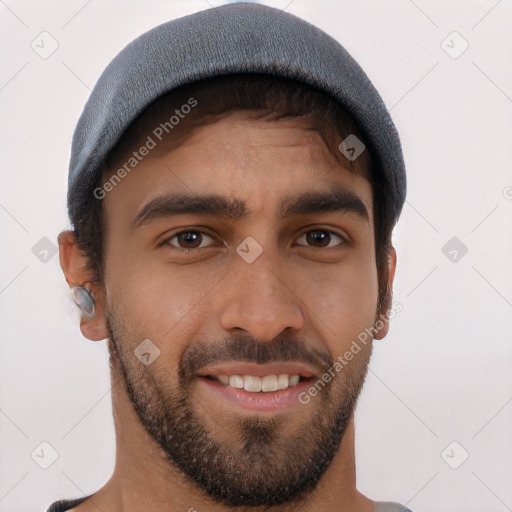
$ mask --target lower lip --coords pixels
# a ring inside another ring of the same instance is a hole
[[[215,380],[199,377],[200,386],[208,392],[227,400],[232,403],[247,410],[258,411],[274,411],[287,409],[295,405],[302,405],[298,397],[310,384],[309,379],[300,382],[296,385],[286,389],[273,392],[261,392],[255,393],[249,392],[243,389],[238,389],[221,383]]]

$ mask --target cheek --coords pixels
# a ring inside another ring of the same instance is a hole
[[[125,334],[129,339],[124,341],[128,343],[132,349],[145,339],[149,339],[161,350],[162,361],[175,364],[184,347],[184,341],[192,339],[211,311],[209,291],[219,279],[218,272],[201,273],[188,271],[160,263],[153,265],[145,265],[139,260],[138,265],[131,265],[127,262],[110,273],[107,288],[108,299],[115,307],[116,314]]]
[[[310,321],[326,334],[327,339],[332,339],[333,355],[342,351],[366,328],[374,326],[378,288],[376,268],[371,262],[360,261],[349,265],[340,265],[327,271],[325,267],[317,272],[308,274],[304,273],[301,282],[299,296],[307,306],[306,312],[310,317]]]

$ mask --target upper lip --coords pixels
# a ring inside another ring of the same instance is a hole
[[[223,375],[249,375],[263,377],[267,375],[277,375],[282,374],[299,375],[305,378],[314,377],[315,371],[308,365],[300,362],[286,361],[260,364],[245,362],[234,361],[205,367],[198,372],[198,376],[203,377],[209,376],[216,377]]]

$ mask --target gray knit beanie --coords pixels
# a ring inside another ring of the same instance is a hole
[[[406,175],[399,136],[381,97],[360,66],[338,42],[316,27],[295,16],[281,10],[253,3],[234,3],[206,10],[159,25],[128,44],[110,63],[99,78],[79,120],[73,138],[68,181],[68,209],[72,219],[82,218],[93,193],[101,164],[128,128],[147,106],[163,95],[180,86],[211,77],[240,73],[256,73],[297,80],[321,90],[337,100],[351,116],[360,130],[375,161],[382,195],[394,223],[399,217],[406,196]]]

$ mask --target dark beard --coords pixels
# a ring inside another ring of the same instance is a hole
[[[337,452],[353,412],[366,376],[369,354],[359,353],[361,360],[352,362],[315,397],[315,412],[310,412],[298,427],[298,435],[292,438],[286,431],[290,424],[277,417],[256,419],[235,417],[223,418],[239,433],[232,443],[217,441],[196,411],[204,406],[191,396],[190,389],[195,380],[193,374],[199,368],[218,361],[239,360],[261,363],[277,360],[295,360],[315,363],[326,369],[333,363],[330,355],[323,352],[309,350],[301,340],[280,337],[272,342],[264,343],[249,337],[234,338],[204,345],[195,343],[186,348],[181,356],[178,371],[179,385],[173,388],[166,377],[166,370],[156,367],[156,362],[146,368],[136,359],[113,315],[107,315],[111,367],[123,381],[126,391],[143,426],[162,449],[169,461],[203,491],[206,496],[228,507],[249,507],[253,510],[275,506],[298,503],[305,504]],[[226,426],[219,425],[220,432]]]

